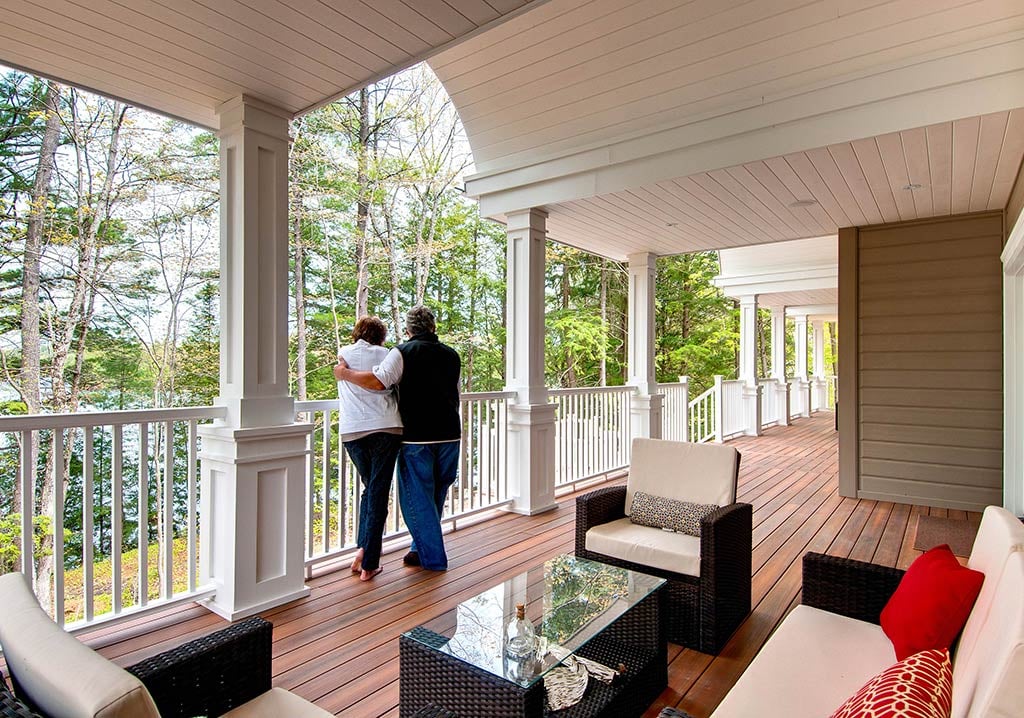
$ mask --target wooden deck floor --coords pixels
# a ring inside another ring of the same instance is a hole
[[[562,498],[558,509],[532,518],[504,513],[447,535],[451,569],[440,575],[402,566],[402,549],[384,556],[384,572],[371,582],[361,583],[345,568],[315,576],[310,582],[312,595],[264,614],[274,625],[274,683],[292,690],[336,714],[369,718],[398,715],[398,635],[486,588],[556,554],[572,551],[574,506],[572,495]],[[709,715],[786,613],[799,602],[801,555],[810,550],[905,567],[917,553],[912,548],[918,513],[946,516],[945,510],[844,498],[837,496],[837,444],[832,415],[824,413],[785,428],[768,429],[761,438],[743,438],[731,443],[743,453],[738,499],[754,504],[753,611],[717,658],[670,645],[669,687],[645,715],[654,716],[661,705],[679,706],[699,718]],[[198,606],[188,606],[135,624],[97,630],[83,639],[103,654],[125,665],[218,627],[225,622]]]

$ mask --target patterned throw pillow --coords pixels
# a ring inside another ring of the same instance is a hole
[[[889,667],[866,683],[863,687],[832,714],[831,718],[949,718],[951,710],[952,688],[952,671],[948,649],[930,649],[915,654]]]
[[[719,508],[713,504],[698,504],[651,495],[637,490],[634,494],[630,512],[630,521],[635,524],[666,529],[698,537],[701,535],[701,520]]]

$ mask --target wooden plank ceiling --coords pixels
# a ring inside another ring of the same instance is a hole
[[[1024,109],[1017,109],[818,148],[581,200],[547,206],[549,235],[554,239],[621,260],[634,251],[673,254],[713,248],[726,248],[834,234],[840,227],[863,226],[1005,208],[1024,154]]]
[[[357,89],[362,85],[414,64],[450,43],[491,26],[530,3],[526,0],[353,0],[340,3],[323,0],[89,0],[0,0],[0,62],[208,127],[217,127],[215,107],[231,98],[245,93],[296,114]]]

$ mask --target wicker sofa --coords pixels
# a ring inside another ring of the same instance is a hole
[[[260,618],[251,618],[138,663],[125,670],[107,660],[61,629],[42,611],[20,573],[0,575],[0,639],[14,691],[0,679],[0,716],[14,718],[65,716],[107,718],[185,718],[193,716],[228,716],[232,718],[275,718],[282,715],[298,718],[325,718],[331,714],[282,689],[271,687],[272,624]]]
[[[717,654],[751,609],[752,505],[735,501],[741,454],[731,447],[649,439],[634,439],[627,485],[599,489],[576,499],[575,552],[578,556],[666,578],[668,641],[711,654]],[[721,507],[702,520],[700,538],[631,523],[629,515],[635,491],[701,504],[713,504]]]
[[[870,679],[896,661],[892,644],[879,625],[879,615],[905,574],[902,570],[809,552],[803,559],[803,602],[786,617],[711,716],[715,718],[744,718],[755,715],[794,718],[828,716]],[[987,508],[967,565],[985,574],[983,586],[953,652],[953,718],[1007,718],[1021,715],[1024,708],[1024,555],[1024,525],[1003,508]],[[669,709],[664,717],[686,715]]]

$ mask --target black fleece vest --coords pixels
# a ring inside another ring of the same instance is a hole
[[[403,357],[403,371],[399,386],[399,411],[404,425],[403,440],[409,442],[423,442],[455,440],[461,438],[460,403],[459,384],[461,365],[460,357],[455,350],[439,341],[435,333],[422,333],[397,346]]]

